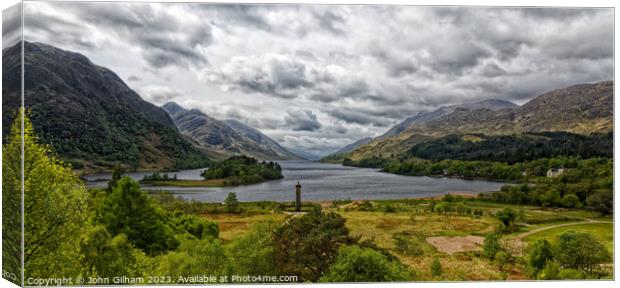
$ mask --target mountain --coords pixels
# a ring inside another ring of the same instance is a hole
[[[236,131],[241,134],[251,139],[257,144],[267,150],[271,150],[274,154],[278,155],[278,159],[302,159],[301,157],[289,151],[280,145],[275,141],[258,130],[243,123],[235,119],[226,119],[222,121]]]
[[[520,107],[512,108],[508,107],[497,109],[502,106],[485,107],[475,106],[456,107],[451,112],[429,120],[415,120],[399,133],[395,135],[377,139],[351,152],[348,156],[354,160],[370,157],[390,157],[404,152],[418,143],[453,134],[468,134],[507,135],[531,132],[562,131],[582,134],[603,133],[613,131],[613,80],[590,84],[581,84],[555,90],[539,95]]]
[[[368,143],[374,139],[370,137],[366,137],[358,140],[352,143],[345,146],[330,155],[337,155],[347,153],[352,151],[359,147],[359,146],[364,145]]]
[[[169,102],[161,106],[172,118],[176,126],[181,133],[196,143],[201,150],[213,158],[218,159],[223,159],[233,155],[241,155],[241,154],[263,160],[299,159],[294,154],[287,151],[272,140],[255,129],[240,123],[234,123],[235,129],[230,125],[225,122],[214,118],[196,109],[187,110],[174,102]]]
[[[40,142],[50,144],[55,152],[64,160],[72,164],[76,168],[89,171],[108,169],[118,163],[124,164],[136,169],[144,169],[155,170],[205,167],[210,161],[179,134],[172,120],[164,110],[144,100],[124,83],[115,73],[108,69],[94,64],[86,56],[40,43],[24,42],[24,84],[25,106]],[[3,131],[8,131],[15,111],[19,106],[20,80],[17,76],[20,72],[21,43],[3,50]]]
[[[288,147],[286,147],[286,149],[307,160],[320,160],[323,156],[312,152],[300,149]]]
[[[442,116],[450,114],[459,108],[470,109],[483,109],[483,108],[495,111],[508,108],[515,108],[519,106],[509,101],[494,99],[485,100],[476,102],[457,105],[443,106],[435,110],[427,112],[427,111],[420,112],[413,116],[406,119],[402,122],[394,126],[385,133],[377,138],[383,139],[397,135],[401,133],[412,125],[418,123],[425,123],[436,119]]]

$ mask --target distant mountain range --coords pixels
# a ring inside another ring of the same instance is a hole
[[[438,109],[431,111],[426,111],[420,112],[413,116],[406,119],[402,122],[394,126],[378,138],[382,139],[398,135],[412,125],[418,123],[425,123],[436,119],[442,116],[450,114],[459,108],[466,109],[488,109],[494,111],[505,109],[515,108],[519,106],[509,101],[494,99],[491,99],[470,103],[458,105],[443,106]]]
[[[591,84],[581,84],[555,90],[540,95],[521,106],[503,100],[490,100],[464,105],[442,107],[430,112],[421,112],[407,119],[390,129],[384,134],[350,152],[346,156],[354,160],[371,157],[391,157],[404,152],[418,143],[448,135],[475,133],[490,135],[509,135],[530,132],[561,131],[582,134],[602,133],[613,131],[613,80]]]
[[[186,109],[175,103],[167,103],[162,108],[145,101],[109,69],[96,65],[83,55],[40,43],[24,42],[24,91],[26,108],[40,142],[49,144],[62,159],[85,171],[108,170],[119,162],[132,168],[146,170],[178,169],[203,167],[212,161],[234,155],[243,154],[263,160],[296,159],[317,159],[321,157],[299,149],[285,148],[259,131],[235,119],[218,120],[196,109]],[[430,112],[421,112],[406,119],[377,138],[364,138],[339,149],[336,153],[356,160],[369,157],[392,157],[405,152],[418,143],[454,134],[508,135],[532,132],[561,131],[583,134],[613,131],[613,81],[606,81],[592,84],[580,84],[544,93],[521,106],[502,100],[488,100],[461,105],[445,106]],[[21,101],[21,43],[3,50],[3,97],[2,101],[3,133],[7,135]]]
[[[325,157],[326,158],[337,158],[344,154],[348,153],[355,150],[356,149],[361,146],[373,141],[373,138],[369,137],[367,137],[358,140],[345,146]]]
[[[187,110],[174,102],[170,102],[163,105],[162,107],[172,118],[179,131],[194,142],[203,151],[208,155],[215,159],[222,159],[234,155],[245,155],[257,158],[263,160],[277,160],[300,159],[302,158],[282,147],[276,142],[256,129],[248,126],[237,120],[232,119],[222,120],[218,120],[196,109]]]
[[[24,42],[24,85],[25,105],[39,140],[52,146],[54,151],[64,160],[70,162],[76,168],[88,170],[109,169],[118,162],[137,169],[173,169],[203,167],[211,161],[180,135],[173,121],[163,109],[145,101],[131,89],[113,72],[103,67],[95,65],[85,56],[40,43]],[[20,103],[21,43],[3,50],[3,130],[6,136]]]

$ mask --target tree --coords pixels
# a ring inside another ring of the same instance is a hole
[[[508,229],[512,230],[513,225],[517,215],[516,214],[512,209],[508,208],[504,208],[503,210],[496,213],[496,218],[501,221],[504,226]]]
[[[397,233],[392,236],[393,240],[394,240],[395,250],[406,255],[413,256],[419,256],[425,253],[424,252],[422,247],[418,240],[410,235],[400,232],[402,233]]]
[[[538,239],[534,244],[531,250],[527,256],[527,265],[526,270],[530,276],[536,276],[545,267],[546,263],[553,260],[553,252],[551,244],[547,240],[543,239]]]
[[[572,194],[566,194],[562,199],[561,204],[562,202],[562,206],[572,208],[579,207],[581,204],[578,197],[576,195]]]
[[[486,235],[484,241],[482,249],[482,254],[487,258],[493,260],[498,252],[502,250],[502,248],[499,241],[499,237],[496,233],[491,233]]]
[[[249,232],[240,237],[234,238],[228,247],[237,273],[243,275],[276,275],[278,268],[274,260],[275,254],[273,240],[271,232],[278,226],[275,222],[266,222],[255,224]]]
[[[108,181],[108,187],[107,185],[108,192],[111,192],[114,187],[115,187],[117,183],[122,177],[125,172],[125,169],[120,165],[115,165],[113,169],[111,180]]]
[[[227,212],[232,213],[239,212],[239,203],[237,199],[236,193],[232,192],[229,192],[224,202],[225,207]]]
[[[540,274],[539,273],[538,279],[545,280],[555,280],[559,279],[559,275],[561,268],[556,262],[552,261],[547,261],[549,262],[546,262],[544,267]]]
[[[192,215],[179,212],[175,214],[174,221],[177,230],[185,231],[198,239],[203,239],[209,237],[218,238],[219,234],[219,228],[216,223],[212,221]]]
[[[511,262],[512,258],[512,256],[508,253],[504,251],[499,251],[495,256],[495,261],[500,271],[503,271],[507,264]]]
[[[561,200],[560,193],[555,189],[552,188],[547,191],[543,193],[539,196],[539,200],[542,206],[545,207],[551,206],[555,206],[561,202]]]
[[[11,126],[10,133],[2,145],[2,268],[6,278],[18,285],[22,285],[21,276],[21,265],[23,252],[21,248],[21,240],[22,232],[21,228],[22,222],[21,194],[22,174],[21,157],[22,153],[21,120],[22,110],[15,110],[18,114]],[[3,110],[3,114],[8,112]]]
[[[286,223],[275,230],[273,237],[275,249],[275,260],[280,271],[284,275],[299,275],[302,281],[317,281],[321,275],[325,272],[335,259],[339,247],[344,244],[354,243],[356,241],[349,236],[349,231],[345,224],[345,219],[341,216],[333,212],[324,213],[319,206],[314,208],[306,214],[300,217],[293,218]]]
[[[594,210],[602,214],[613,214],[613,194],[612,190],[604,190],[596,193],[588,197],[586,201],[587,205],[589,209]]]
[[[81,262],[83,269],[83,276],[92,277],[114,277],[120,275],[124,275],[130,277],[137,277],[142,275],[145,271],[148,264],[148,257],[142,252],[134,248],[129,241],[124,233],[119,235],[112,237],[102,225],[98,225],[91,228],[85,232],[80,243],[81,257]]]
[[[123,176],[117,183],[109,195],[105,199],[98,212],[98,222],[103,224],[111,235],[125,234],[132,244],[150,255],[156,255],[163,252],[174,249],[179,245],[179,241],[174,237],[173,230],[166,222],[162,211],[153,203],[151,198],[141,190],[137,182],[127,176]]]
[[[14,121],[6,144],[3,145],[3,215],[8,217],[3,218],[3,247],[3,259],[7,260],[4,265],[13,273],[20,275],[20,270],[21,239],[16,237],[21,237],[21,167],[21,150],[23,147],[24,199],[24,248],[23,252],[25,271],[25,277],[41,278],[54,277],[74,277],[79,275],[79,248],[80,234],[86,227],[85,214],[88,194],[83,184],[67,165],[56,157],[48,145],[39,144],[30,120],[23,115],[23,139],[21,135],[21,121]]]
[[[554,250],[555,260],[564,268],[570,268],[582,270],[589,275],[597,265],[611,259],[610,253],[605,246],[601,244],[598,240],[588,233],[569,231],[560,235]]]
[[[321,282],[379,282],[402,281],[412,280],[412,276],[405,266],[396,260],[391,260],[381,253],[375,250],[368,248],[363,248],[356,245],[348,246],[343,245],[339,248],[337,256],[334,262],[320,279]]]
[[[159,256],[154,259],[154,262],[158,264],[153,274],[170,276],[172,279],[177,280],[181,277],[186,277],[194,275],[212,275],[218,277],[233,274],[234,270],[229,257],[219,239],[208,238],[201,240],[193,240],[187,239],[182,241],[178,249]],[[180,285],[185,283],[176,283]]]
[[[441,264],[439,260],[435,257],[432,262],[431,265],[431,274],[434,276],[439,276],[443,273]]]

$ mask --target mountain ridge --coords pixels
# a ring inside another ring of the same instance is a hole
[[[130,88],[110,69],[94,64],[84,55],[41,43],[24,41],[24,86],[25,106],[41,143],[50,144],[55,152],[64,160],[72,164],[75,168],[89,171],[108,170],[116,164],[121,163],[135,169],[155,170],[205,167],[210,162],[208,158],[197,150],[179,134],[172,120],[165,111],[141,98],[137,93]],[[20,74],[21,43],[3,50],[3,124],[5,135],[12,120],[9,111],[18,109],[21,86],[19,77],[13,77]]]
[[[428,140],[452,134],[472,134],[479,133],[489,135],[504,135],[533,132],[561,131],[582,134],[609,132],[613,130],[613,81],[604,81],[595,83],[578,84],[549,91],[535,97],[523,105],[515,108],[506,108],[495,110],[484,108],[471,109],[457,106],[451,113],[444,114],[429,121],[422,121],[414,122],[410,126],[394,136],[384,137],[379,137],[367,144],[361,146],[347,155],[350,159],[357,160],[370,157],[381,157],[388,158],[404,152],[418,143]]]
[[[174,102],[169,102],[161,106],[172,118],[178,130],[185,136],[191,139],[207,154],[216,159],[223,159],[235,155],[244,155],[253,157],[262,160],[277,160],[300,159],[300,157],[281,147],[281,146],[261,132],[238,121],[233,123],[234,127],[224,121],[216,119],[197,109],[186,109]]]

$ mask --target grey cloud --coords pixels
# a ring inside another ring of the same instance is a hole
[[[284,121],[286,126],[295,131],[316,131],[322,127],[321,123],[317,120],[317,116],[312,111],[304,110],[300,110],[296,111],[287,111],[287,116],[285,116]]]
[[[21,25],[22,20],[21,13],[21,4],[16,4],[2,11],[2,49],[15,45],[20,40],[22,36]]]
[[[143,79],[135,75],[131,75],[126,79],[129,81],[133,82],[137,82],[142,80]]]
[[[30,39],[82,52],[98,64],[117,70],[123,75],[145,75],[141,81],[127,80],[146,87],[165,85],[175,91],[191,91],[191,93],[137,89],[150,101],[161,101],[173,97],[210,107],[210,113],[219,117],[245,117],[244,122],[273,133],[289,145],[315,151],[336,147],[344,142],[382,133],[389,126],[423,110],[431,110],[446,105],[496,98],[521,103],[543,92],[568,85],[613,79],[613,9],[401,6],[379,5],[260,5],[109,3],[93,3],[27,2],[42,8],[30,11]],[[140,60],[131,62],[134,67],[123,62],[126,56]],[[282,114],[281,105],[292,112]]]
[[[346,24],[346,20],[343,16],[336,13],[328,7],[328,8],[321,11],[315,11],[314,15],[318,20],[319,24],[321,28],[334,34],[342,36],[346,34],[345,28],[342,27]]]
[[[142,97],[154,103],[158,104],[162,104],[173,100],[183,95],[182,92],[172,88],[163,86],[157,86],[153,85],[153,86],[140,87],[136,89]]]
[[[379,127],[387,127],[391,122],[390,120],[385,118],[373,116],[368,114],[357,111],[334,110],[327,113],[331,116],[344,121],[348,123],[363,125],[371,125]]]
[[[160,68],[170,66],[178,66],[186,68],[192,66],[200,66],[208,64],[207,58],[197,50],[201,46],[208,46],[213,42],[210,26],[205,22],[198,24],[179,20],[169,13],[154,10],[150,3],[120,3],[116,6],[109,3],[56,3],[53,5],[61,7],[66,11],[73,11],[78,21],[62,19],[55,16],[32,12],[26,14],[28,21],[26,27],[35,31],[45,31],[53,37],[61,37],[61,39],[50,38],[49,40],[92,49],[96,48],[101,49],[88,39],[92,33],[112,33],[114,38],[119,38],[142,49],[144,58],[153,68]],[[81,23],[88,23],[97,26],[98,31],[92,31]],[[164,5],[176,5],[174,4],[160,4]]]
[[[351,72],[343,70],[344,68],[324,63],[320,60],[308,61],[293,55],[268,54],[255,57],[248,57],[242,56],[236,57],[221,67],[213,67],[205,70],[203,77],[210,83],[222,86],[227,89],[238,90],[248,93],[259,93],[269,96],[287,99],[291,98],[304,97],[323,102],[331,102],[346,98],[365,98],[371,94],[370,90],[364,79],[353,76]]]
[[[482,75],[488,77],[494,77],[501,76],[507,74],[507,72],[496,64],[495,63],[491,63],[486,65],[485,65],[482,70]]]

